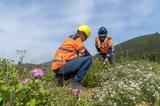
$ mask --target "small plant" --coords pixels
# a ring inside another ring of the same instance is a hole
[[[14,65],[7,60],[3,60],[5,61],[0,61],[0,105],[3,106],[7,105],[8,106],[55,106],[77,106],[81,105],[92,106],[94,105],[94,102],[89,102],[88,99],[84,98],[80,98],[80,99],[73,95],[69,89],[66,86],[62,87],[58,87],[53,83],[52,78],[52,73],[50,70],[46,71],[45,71],[41,68],[34,68],[30,74],[30,70],[26,69],[23,71],[16,70],[15,65]],[[22,75],[25,74],[27,73],[30,75]],[[19,76],[24,76],[26,77],[21,77]]]
[[[154,105],[159,105],[160,103],[160,86],[160,74],[155,73],[155,70],[153,70],[152,64],[144,62],[131,61],[127,61],[113,68],[109,68],[106,72],[101,74],[101,81],[100,79],[101,85],[100,83],[101,86],[94,89],[93,88],[93,92],[95,92],[94,98],[98,99],[99,102],[105,103],[109,105],[126,106],[133,106],[142,102],[143,101],[144,101],[149,104]]]
[[[17,51],[17,55],[19,59],[18,63],[21,64],[23,63],[25,55],[27,51],[28,50],[22,50],[18,49]]]
[[[91,97],[81,97],[81,92],[75,91],[75,95],[69,90],[67,86],[59,87],[56,86],[52,78],[53,74],[50,69],[45,71],[41,68],[34,68],[37,66],[31,67],[29,66],[20,71],[16,69],[16,65],[5,59],[0,62],[0,105],[5,106],[5,105],[12,106],[16,105],[19,106],[62,106],[102,106],[110,105],[113,106],[132,106],[144,103],[151,105],[160,105],[160,79],[159,64],[143,61],[127,61],[113,65],[106,65],[95,59],[84,80],[83,81],[83,85],[89,89],[91,93]]]

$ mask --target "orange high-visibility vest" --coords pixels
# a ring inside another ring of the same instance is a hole
[[[65,64],[66,64],[67,59],[68,60],[71,60],[79,56],[80,55],[82,55],[85,51],[86,50],[84,46],[83,47],[83,42],[80,38],[78,34],[74,34],[76,35],[72,35],[64,41],[56,52],[54,56],[54,58],[52,62],[52,67],[50,68],[54,71],[55,71],[59,68]]]
[[[110,37],[106,37],[104,41],[101,43],[98,36],[97,38],[96,36],[95,41],[95,45],[100,49],[102,53],[107,53],[110,46],[112,46],[112,38]]]

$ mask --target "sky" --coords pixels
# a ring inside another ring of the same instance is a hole
[[[160,15],[159,11],[160,9],[160,0],[0,0],[0,58],[7,58],[13,60],[18,61],[17,49],[22,50],[27,50],[25,55],[24,62],[37,63],[41,63],[52,60],[53,56],[57,49],[64,40],[70,35],[75,34],[79,25],[86,24],[91,28],[91,35],[84,44],[93,56],[96,52],[94,40],[97,35],[98,29],[103,26],[107,28],[109,34],[113,39],[113,44],[115,45],[119,43],[130,39],[139,36],[153,33],[160,32],[159,22],[160,20]]]

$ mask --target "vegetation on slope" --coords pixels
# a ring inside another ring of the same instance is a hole
[[[144,102],[151,105],[160,105],[160,71],[159,73],[160,68],[159,64],[143,61],[126,61],[122,63],[118,63],[113,66],[108,66],[103,64],[95,59],[84,80],[83,79],[83,84],[90,92],[90,96],[82,97],[75,97],[69,90],[66,85],[62,87],[57,87],[53,78],[53,74],[50,70],[46,70],[44,76],[39,78],[36,78],[30,74],[30,68],[24,68],[24,70],[20,70],[16,69],[16,65],[6,60],[0,62],[0,105],[4,105],[33,106],[45,106],[43,105],[52,106],[91,106],[104,105],[127,106],[132,106],[140,104]],[[25,79],[32,79],[25,83],[21,81]]]
[[[116,49],[118,57],[122,56],[125,57],[132,59],[146,59],[152,61],[156,61],[160,62],[160,34],[156,33],[148,35],[138,37],[124,42],[117,45],[116,44]]]

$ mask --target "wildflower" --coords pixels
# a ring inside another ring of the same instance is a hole
[[[74,89],[71,90],[74,95],[78,97],[80,96],[80,89],[78,88]]]
[[[23,84],[27,84],[31,82],[33,80],[29,78],[25,78],[27,79],[21,81],[20,83]]]
[[[37,68],[33,69],[30,73],[35,77],[42,77],[44,74],[44,70],[41,68]]]

